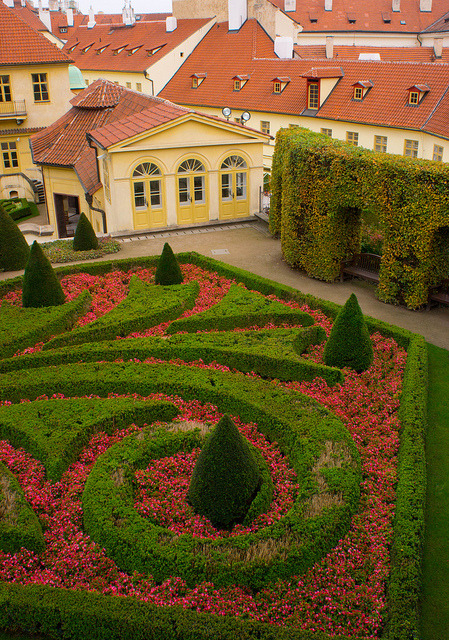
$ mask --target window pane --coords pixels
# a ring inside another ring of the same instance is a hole
[[[204,187],[204,176],[194,176],[194,200],[197,204],[198,203],[204,202],[205,198]]]
[[[221,178],[222,186],[222,200],[227,200],[231,199],[232,195],[231,190],[231,174],[222,174]]]
[[[319,106],[319,91],[318,84],[316,83],[310,83],[308,87],[308,108],[317,110]]]
[[[151,180],[149,184],[150,184],[150,201],[152,207],[161,207],[161,184],[160,180]]]
[[[239,172],[237,173],[236,174],[236,195],[237,199],[246,199],[246,173],[244,172]]]
[[[187,177],[178,177],[178,184],[179,200],[180,204],[185,204],[190,201],[190,197],[188,179]]]
[[[134,200],[136,208],[146,208],[145,187],[144,182],[134,182]]]

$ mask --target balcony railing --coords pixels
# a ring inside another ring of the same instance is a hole
[[[26,105],[25,100],[15,100],[17,101],[0,102],[0,118],[11,117],[22,117],[27,115]]]

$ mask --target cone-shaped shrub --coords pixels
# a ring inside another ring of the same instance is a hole
[[[22,303],[23,307],[30,307],[35,308],[61,305],[65,302],[65,297],[61,286],[53,270],[50,262],[43,252],[36,240],[32,245],[28,262],[26,266],[23,280]]]
[[[155,283],[162,285],[173,285],[183,283],[183,278],[179,264],[169,244],[165,242],[161,256],[158,262],[155,277]]]
[[[373,348],[363,315],[355,295],[351,295],[335,319],[329,338],[324,349],[324,361],[326,365],[340,368],[348,367],[359,373],[369,368],[373,359]]]
[[[219,422],[209,436],[202,449],[194,468],[187,496],[188,501],[193,507],[197,514],[206,516],[216,528],[230,530],[235,523],[242,522],[252,501],[257,493],[261,483],[258,466],[254,455],[247,440],[242,436],[229,416],[225,415]]]
[[[19,270],[25,268],[30,253],[30,249],[22,233],[14,221],[0,204],[0,269],[7,271]]]
[[[83,212],[81,214],[76,229],[73,242],[73,249],[76,251],[84,251],[98,248],[98,240],[94,230],[90,222]]]

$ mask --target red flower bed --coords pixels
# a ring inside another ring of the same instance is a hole
[[[394,509],[399,426],[397,416],[406,354],[392,340],[373,335],[374,361],[369,370],[361,374],[345,370],[345,384],[329,388],[320,378],[311,383],[288,383],[283,385],[311,396],[334,412],[344,423],[353,437],[361,457],[363,476],[360,505],[347,534],[334,549],[304,575],[276,583],[254,595],[239,587],[216,589],[212,583],[203,583],[190,590],[176,575],[159,586],[145,576],[124,574],[83,531],[81,497],[85,482],[96,458],[112,444],[138,427],[132,426],[111,436],[96,434],[77,462],[71,466],[60,482],[52,485],[45,481],[42,465],[22,451],[16,451],[6,442],[0,443],[0,458],[14,472],[45,529],[46,550],[39,556],[24,550],[14,555],[0,553],[0,579],[25,583],[44,583],[74,589],[95,589],[107,594],[132,596],[161,605],[178,604],[186,608],[224,615],[251,617],[277,625],[288,624],[302,629],[321,630],[333,635],[343,634],[374,638],[382,627],[385,605],[385,587],[390,565],[389,550]],[[176,473],[182,468],[180,486],[188,476],[191,462],[184,456],[170,460],[160,461],[138,476],[142,483],[138,508],[144,511],[149,505],[151,490],[147,490],[146,482],[152,474],[180,494],[180,502],[173,503],[167,516],[164,499],[157,504],[157,517],[176,530],[184,516],[178,512],[184,489],[175,483]],[[64,279],[66,293],[75,296],[87,282],[96,296],[94,311],[95,317],[123,299],[130,275],[121,273],[98,277],[79,275]],[[195,267],[184,266],[185,278],[200,280],[201,292],[196,308],[185,315],[198,312],[217,302],[229,288],[231,282],[214,274],[211,282],[208,274]],[[180,419],[215,422],[219,416],[214,407],[185,402],[175,397]],[[309,310],[306,305],[288,304],[310,312],[328,332],[331,323],[323,314]],[[309,356],[321,362],[322,345],[312,349]],[[151,281],[152,273],[142,270],[138,276]],[[205,523],[201,523],[199,535],[210,531]],[[151,330],[154,335],[163,333],[165,325]],[[239,425],[252,433],[253,425]],[[190,526],[200,526],[194,518]],[[281,484],[285,478],[280,470]]]

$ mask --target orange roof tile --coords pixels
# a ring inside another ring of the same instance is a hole
[[[42,23],[38,16],[38,12],[34,8],[29,2],[25,2],[25,6],[22,6],[21,0],[14,0],[14,7],[12,9],[16,15],[26,22],[30,26],[34,29],[38,31],[48,31],[47,26]]]
[[[370,55],[379,54],[381,61],[402,61],[431,62],[438,61],[449,62],[449,48],[443,48],[442,59],[435,59],[434,51],[433,47],[389,47],[363,46],[333,45],[333,57],[334,63],[341,60],[358,60],[361,53]],[[294,45],[295,56],[305,59],[313,60],[326,59],[326,49],[325,45]]]
[[[340,77],[334,88],[315,115],[322,118],[413,129],[422,129],[438,121],[437,114],[442,108],[442,98],[449,84],[449,65],[444,63],[383,62],[373,61],[339,61],[338,75],[334,60],[324,60],[319,63],[321,71],[318,75],[311,73],[310,60],[293,59],[289,60],[255,58],[251,56],[252,48],[243,25],[240,38],[221,29],[222,36],[215,40],[218,29],[214,27],[205,37],[159,95],[177,103],[199,107],[230,108],[254,111],[301,115],[307,107],[307,77]],[[430,89],[418,106],[409,106],[408,101],[408,88],[415,84],[427,84]],[[373,86],[362,101],[353,101],[353,84],[370,80]],[[233,91],[233,78],[237,64],[240,73],[246,70],[251,77],[238,92]],[[190,76],[200,65],[207,73],[207,77],[198,88],[192,90]],[[291,79],[281,94],[273,93],[272,77],[288,75]],[[446,122],[446,132],[437,134],[449,138],[448,118]],[[443,129],[439,123],[439,133]]]
[[[304,78],[312,79],[331,78],[336,78],[341,77],[344,75],[343,71],[341,67],[332,67],[313,67],[303,74]]]
[[[68,56],[60,50],[44,36],[34,29],[15,13],[15,10],[7,8],[0,0],[0,65],[18,65],[42,63],[69,63],[73,61]]]
[[[358,0],[332,0],[332,11],[325,11],[323,0],[308,0],[304,3],[297,0],[295,12],[286,12],[289,17],[303,27],[303,33],[314,32],[335,32],[339,31],[419,33],[437,21],[448,12],[447,0],[432,0],[432,10],[428,12],[420,12],[420,0],[401,0],[399,12],[392,12],[391,0],[373,0],[363,3]],[[284,0],[269,0],[272,4],[283,10],[284,6]],[[385,14],[389,14],[391,22],[385,22],[384,18]],[[349,22],[349,19],[355,19],[354,23]],[[316,21],[311,21],[311,14]]]
[[[177,21],[177,28],[171,32],[166,32],[166,21],[137,22],[132,26],[98,25],[90,29],[83,25],[73,31],[63,49],[73,57],[77,66],[82,70],[97,70],[142,72],[183,42],[196,31],[208,23],[209,19],[185,19]],[[159,48],[153,55],[148,53]],[[82,52],[91,43],[88,51]]]

